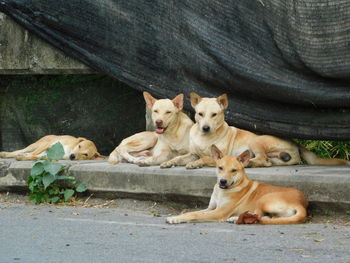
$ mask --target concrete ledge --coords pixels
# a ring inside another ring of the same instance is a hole
[[[106,196],[144,198],[150,197],[157,200],[172,200],[181,199],[188,202],[196,200],[207,202],[209,198],[216,180],[214,168],[206,168],[194,170],[186,170],[183,166],[170,169],[161,169],[157,167],[140,167],[130,164],[112,165],[104,161],[61,161],[67,167],[67,174],[76,177],[78,181],[86,183],[90,192],[93,192],[100,196]],[[252,179],[271,184],[287,187],[294,187],[303,190],[311,204],[317,205],[322,204],[334,209],[350,209],[350,167],[339,166],[333,167],[300,166],[261,168],[255,168],[247,169],[247,173]],[[11,159],[0,159],[0,191],[14,191],[26,189],[25,181],[34,162],[26,161],[21,162]]]

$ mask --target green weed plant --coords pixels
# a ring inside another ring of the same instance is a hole
[[[319,157],[324,158],[337,158],[350,160],[350,141],[327,141],[307,140],[303,140],[295,139],[296,142],[302,145],[308,149],[316,153]]]
[[[57,142],[47,150],[47,154],[46,157],[38,160],[31,169],[31,173],[27,180],[27,184],[30,191],[29,199],[35,204],[43,203],[44,202],[55,203],[65,201],[69,201],[76,192],[84,192],[87,188],[85,184],[79,184],[78,186],[76,180],[73,176],[64,176],[64,166],[60,163],[56,161],[60,160],[64,155],[64,150],[61,143]]]

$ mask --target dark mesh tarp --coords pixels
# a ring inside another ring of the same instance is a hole
[[[225,92],[229,94],[230,102],[227,117],[229,123],[246,129],[288,137],[350,140],[350,3],[346,0],[195,0],[47,0],[0,0],[0,9],[20,23],[69,55],[75,57],[94,68],[118,79],[139,90],[146,90],[159,97],[172,97],[181,92],[188,95],[192,90],[204,96],[215,96]]]

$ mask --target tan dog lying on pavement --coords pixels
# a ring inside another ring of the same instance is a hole
[[[65,153],[63,159],[68,160],[85,160],[100,159],[104,158],[99,154],[95,145],[93,142],[85,138],[80,137],[78,138],[72,136],[66,135],[59,136],[55,135],[47,135],[40,139],[34,143],[23,149],[11,152],[0,152],[0,158],[15,158],[18,160],[34,160],[42,157],[46,155],[46,150],[59,141],[62,145]]]
[[[114,164],[121,162],[125,160],[130,163],[135,163],[142,166],[154,165],[158,165],[175,157],[176,156],[188,153],[189,147],[189,133],[190,129],[193,125],[192,121],[186,114],[182,112],[183,104],[183,94],[177,95],[173,100],[167,99],[160,99],[158,100],[151,96],[147,91],[143,93],[148,108],[152,109],[152,120],[156,128],[154,132],[142,132],[134,135],[123,140],[110,155],[108,161]]]
[[[215,166],[215,163],[210,156],[210,146],[214,144],[226,155],[237,155],[248,149],[251,153],[252,158],[247,165],[250,167],[266,167],[276,165],[293,165],[301,162],[301,156],[308,164],[321,165],[350,165],[350,162],[342,159],[323,159],[318,157],[312,152],[289,141],[278,138],[274,136],[264,135],[260,136],[248,131],[236,128],[227,124],[224,119],[224,112],[228,105],[228,99],[226,93],[216,98],[202,98],[195,93],[190,93],[191,106],[195,109],[196,114],[195,116],[196,122],[193,126],[190,132],[190,153],[174,158],[174,159],[162,164],[161,168],[165,168],[178,165],[186,165],[186,168],[196,168],[204,166]]]
[[[256,219],[256,221],[262,224],[290,224],[303,223],[307,215],[307,207],[308,203],[301,191],[293,188],[286,188],[265,184],[249,179],[246,174],[244,168],[249,161],[250,157],[249,151],[246,151],[239,156],[224,156],[214,144],[211,148],[213,157],[216,161],[217,171],[217,182],[214,188],[208,208],[204,210],[196,212],[191,212],[172,217],[168,217],[166,221],[171,224],[187,222],[224,222],[222,221],[236,222],[239,215],[246,213],[248,210]]]

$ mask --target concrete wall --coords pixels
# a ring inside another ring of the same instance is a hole
[[[78,74],[93,73],[93,70],[81,63],[67,56],[60,51],[38,38],[16,23],[9,17],[3,13],[0,13],[0,75],[19,74]]]

